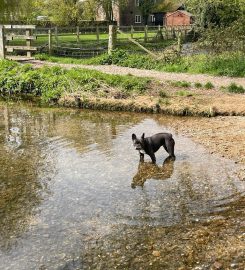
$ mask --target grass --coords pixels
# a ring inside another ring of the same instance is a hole
[[[158,100],[157,104],[162,105],[169,106],[171,104],[169,100],[170,99],[165,98],[161,98],[161,96]]]
[[[168,97],[168,93],[166,91],[162,90],[160,90],[159,93],[160,98],[164,98]]]
[[[239,86],[235,83],[231,83],[227,88],[228,92],[231,93],[237,93],[241,94],[245,93],[245,91],[244,87],[240,86]]]
[[[15,62],[4,60],[0,62],[0,94],[4,95],[19,94],[30,94],[34,96],[40,96],[44,102],[48,102],[59,99],[62,95],[69,94],[91,95],[95,97],[107,96],[114,97],[120,96],[126,98],[137,93],[139,95],[144,93],[148,88],[150,80],[146,78],[139,78],[125,75],[125,76],[105,74],[101,72],[84,69],[73,69],[69,70],[58,67],[43,67],[39,69],[35,69],[30,65],[21,65]]]
[[[207,89],[213,89],[214,87],[214,85],[210,82],[208,82],[204,84],[204,88]]]
[[[201,83],[197,82],[193,84],[195,85],[194,86],[197,88],[202,88],[203,86]]]
[[[170,84],[175,87],[180,87],[187,88],[191,87],[191,83],[186,81],[171,81]]]
[[[177,90],[176,95],[183,97],[188,97],[193,96],[193,93],[189,91],[181,90],[179,91],[178,92]]]
[[[100,56],[88,59],[78,60],[71,58],[53,57],[38,55],[37,58],[39,59],[65,63],[98,64],[104,65],[108,65],[113,64],[126,67],[130,67],[142,69],[156,70],[170,72],[181,72],[197,74],[207,74],[223,76],[240,77],[245,77],[245,54],[241,52],[227,53],[229,52],[215,55],[203,55],[186,56],[180,57],[168,63],[163,60],[156,60],[145,54],[144,55],[136,53],[131,54],[124,50],[117,50],[111,55],[105,54]]]

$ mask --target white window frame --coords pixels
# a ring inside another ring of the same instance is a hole
[[[142,22],[141,19],[141,15],[135,15],[135,23],[141,23]]]
[[[135,6],[138,7],[139,7],[140,3],[140,0],[135,0]]]
[[[155,15],[151,14],[150,17],[150,22],[153,23],[155,22]]]

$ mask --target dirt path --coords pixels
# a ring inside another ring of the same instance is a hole
[[[72,68],[76,67],[89,69],[96,70],[106,73],[110,74],[127,75],[129,74],[140,77],[148,77],[156,79],[160,81],[167,81],[165,80],[173,81],[177,81],[198,82],[204,84],[211,81],[213,85],[217,87],[226,86],[230,85],[233,82],[244,87],[245,89],[245,78],[236,78],[212,76],[203,74],[197,74],[175,73],[164,72],[149,70],[145,70],[133,68],[125,67],[121,67],[113,65],[88,65],[68,64],[64,64],[48,62],[36,60],[28,62],[39,68],[44,65],[53,66],[60,66],[66,68]]]

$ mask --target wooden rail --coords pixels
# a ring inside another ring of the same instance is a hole
[[[36,39],[36,36],[32,35],[32,31],[37,27],[34,25],[0,25],[0,58],[5,59],[5,58],[9,59],[20,60],[27,60],[31,59],[31,54],[32,52],[37,50],[37,48],[33,46],[32,45],[32,41]],[[21,40],[25,40],[25,45],[13,45],[7,44],[10,42],[17,39]],[[13,55],[7,53],[12,53],[14,52],[26,52],[26,56],[18,55]],[[24,34],[19,34],[19,31],[23,31],[26,33]]]
[[[156,55],[152,52],[146,48],[138,42],[132,38],[131,37],[127,37],[129,41],[130,41],[136,45],[149,54],[153,57],[157,59],[158,58],[157,55]],[[127,35],[127,34],[118,29],[117,31],[122,34]]]

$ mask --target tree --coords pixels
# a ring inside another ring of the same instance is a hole
[[[228,50],[244,50],[245,38],[244,40],[245,22],[245,0],[186,0],[185,4],[188,10],[194,14],[196,18],[196,23],[200,28],[199,35],[200,33],[199,45],[211,51],[222,52]]]
[[[147,24],[148,18],[149,16],[152,12],[155,6],[155,1],[153,0],[140,0],[139,4],[139,8],[141,12],[145,26]]]
[[[4,23],[4,22],[8,22],[13,15],[18,9],[18,0],[10,0],[8,1],[4,0],[0,0],[0,21]]]
[[[38,14],[38,11],[42,5],[43,1],[41,0],[0,0],[0,13],[1,21],[4,23],[9,23],[18,21],[22,21],[26,23],[29,23],[36,19],[36,15]]]
[[[84,19],[93,21],[96,20],[96,17],[98,9],[97,0],[84,0],[82,3],[82,10],[83,8],[82,18],[84,18]]]
[[[235,21],[242,15],[243,15],[242,8],[245,2],[244,0],[186,0],[186,5],[187,9],[191,11],[196,17],[197,24],[206,29],[208,26],[227,27],[231,25]]]
[[[47,15],[53,23],[57,24],[58,25],[77,25],[78,21],[81,19],[83,10],[82,8],[83,4],[83,2],[79,0],[49,0],[45,2],[44,6],[43,15]]]
[[[107,21],[112,22],[114,20],[114,16],[113,12],[115,8],[121,8],[126,6],[128,2],[128,0],[96,0],[97,2],[98,7],[104,12],[105,16]]]

